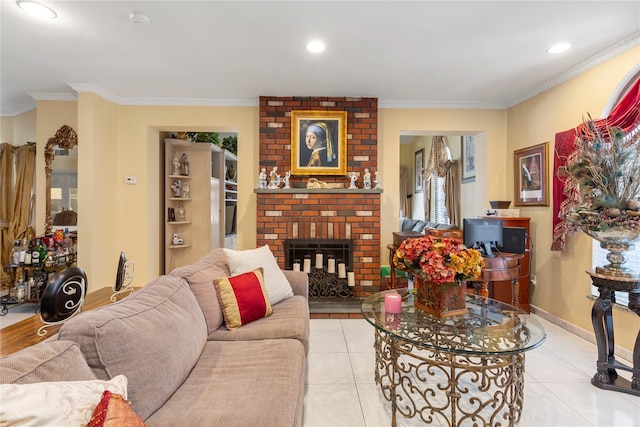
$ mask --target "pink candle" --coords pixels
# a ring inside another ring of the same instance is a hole
[[[401,313],[401,295],[395,292],[385,294],[385,312],[390,313]]]

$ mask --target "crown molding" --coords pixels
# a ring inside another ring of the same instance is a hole
[[[619,55],[639,45],[640,45],[640,32],[636,32],[628,37],[591,56],[585,60],[561,73],[535,86],[528,91],[509,101],[507,107],[511,107],[530,98],[569,80]]]
[[[398,100],[383,100],[378,102],[378,108],[397,109],[480,109],[506,109],[506,104],[501,102],[461,102],[439,101],[414,101],[410,100],[406,101]]]
[[[32,92],[27,94],[37,101],[77,101],[77,97],[75,94],[62,92],[57,93],[55,92]]]
[[[36,104],[35,99],[24,104],[11,108],[4,108],[0,110],[0,116],[13,117],[36,108]]]
[[[151,106],[155,105],[174,106],[209,106],[232,107],[255,107],[259,106],[259,98],[239,99],[211,99],[189,98],[123,98],[120,103],[122,105],[144,105]]]
[[[91,83],[67,83],[67,85],[73,89],[77,93],[87,92],[96,94],[118,105],[122,102],[120,97],[110,92],[98,85]]]

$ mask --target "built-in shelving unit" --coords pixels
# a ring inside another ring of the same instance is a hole
[[[187,140],[164,138],[164,165],[164,253],[164,270],[166,274],[176,268],[196,261],[213,249],[219,247],[236,248],[236,213],[238,196],[237,173],[237,156],[214,144],[208,143],[195,143]],[[180,181],[182,189],[186,183],[191,188],[188,197],[176,197],[172,187],[175,181]],[[184,153],[188,162],[188,174],[183,170],[176,171],[174,164],[174,157],[181,158]],[[179,207],[181,203],[186,213],[183,221],[179,217]],[[176,233],[183,242],[179,244],[173,244],[173,237]],[[169,216],[169,208],[173,208],[176,216],[173,220]]]

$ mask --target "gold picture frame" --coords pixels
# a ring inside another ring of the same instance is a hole
[[[291,110],[291,175],[346,175],[347,169],[347,111],[317,111]]]
[[[549,206],[548,179],[548,148],[549,142],[545,142],[531,147],[514,151],[514,160],[515,206]]]

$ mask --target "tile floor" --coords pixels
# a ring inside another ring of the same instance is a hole
[[[580,426],[615,427],[640,426],[640,398],[632,395],[598,389],[589,383],[594,372],[597,353],[595,345],[537,316],[547,333],[547,340],[538,348],[526,353],[524,405],[519,427],[576,427]],[[389,405],[380,393],[374,379],[373,327],[364,319],[311,319],[309,366],[305,404],[304,427],[334,427],[345,426],[387,427],[391,425]],[[398,417],[398,426],[425,426],[416,419],[406,419]],[[624,372],[623,376],[630,379],[630,373]]]
[[[597,355],[595,345],[537,316],[547,333],[547,338],[541,347],[526,353],[524,403],[520,427],[625,427],[640,426],[640,398],[632,395],[598,389],[589,383],[594,372]],[[373,328],[365,319],[311,319],[309,365],[305,399],[304,427],[387,427],[391,425],[389,405],[379,392],[379,388],[374,381],[374,369]],[[25,305],[12,308],[9,315],[0,317],[0,327],[5,326],[33,315],[33,305]],[[425,426],[417,419],[406,419],[398,417],[398,427]],[[630,373],[619,371],[621,375],[629,379]],[[629,361],[620,361],[631,366]]]

